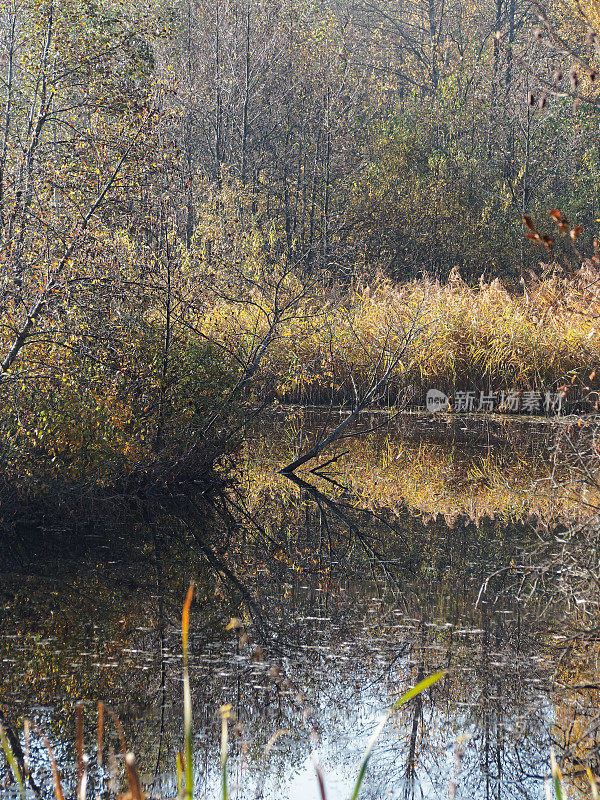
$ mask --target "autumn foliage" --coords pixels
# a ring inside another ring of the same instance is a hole
[[[89,480],[105,484],[178,450],[215,452],[215,441],[227,439],[234,415],[259,401],[352,404],[394,366],[375,402],[394,404],[415,400],[424,389],[554,389],[574,385],[581,395],[594,391],[598,352],[595,256],[582,266],[595,226],[593,180],[597,166],[593,62],[569,70],[559,64],[572,55],[579,25],[551,18],[533,41],[564,37],[552,78],[544,79],[545,60],[527,45],[529,35],[514,6],[479,9],[462,2],[359,7],[350,12],[301,4],[265,6],[216,0],[214,8],[99,0],[56,4],[50,0],[10,1],[0,9],[3,108],[0,118],[0,367],[2,466],[9,481]],[[539,266],[539,254],[551,262],[560,234],[576,248],[568,270]],[[525,102],[530,76],[549,86],[544,104]],[[551,207],[559,236],[537,231],[536,213]]]

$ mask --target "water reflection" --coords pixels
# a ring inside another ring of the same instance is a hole
[[[74,544],[66,531],[22,530],[3,541],[0,707],[14,731],[27,714],[45,730],[73,793],[76,701],[85,701],[86,749],[95,754],[95,701],[102,699],[117,710],[152,796],[174,796],[174,755],[182,747],[180,608],[190,577],[196,581],[196,599],[192,608],[191,667],[198,797],[217,797],[220,705],[232,702],[239,726],[232,740],[231,778],[235,797],[318,797],[312,758],[318,757],[327,776],[328,798],[347,798],[363,749],[382,711],[410,685],[439,668],[451,670],[441,683],[394,715],[370,764],[364,797],[445,798],[454,776],[460,798],[541,798],[551,745],[567,750],[573,764],[593,759],[596,746],[597,673],[589,637],[580,642],[547,570],[542,580],[534,570],[548,564],[553,545],[540,549],[539,531],[551,512],[547,458],[555,434],[496,429],[463,430],[375,432],[368,437],[344,442],[345,456],[294,482],[274,474],[296,446],[299,427],[310,437],[311,423],[276,419],[270,427],[253,431],[244,444],[238,483],[218,497],[176,496],[146,514],[137,526],[106,542],[83,536]],[[37,735],[31,737],[35,779],[51,797],[48,757]],[[232,615],[242,617],[254,641],[242,646],[224,627]],[[553,506],[553,525],[567,518],[576,488],[570,487]],[[94,766],[92,785],[106,788],[107,773]],[[118,737],[109,724],[106,743],[119,753]],[[264,748],[277,730],[282,732],[265,759]],[[534,579],[537,591],[528,603],[523,598]],[[311,735],[315,718],[319,741]],[[265,656],[252,657],[257,645]]]

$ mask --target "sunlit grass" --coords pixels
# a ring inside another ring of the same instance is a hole
[[[372,286],[358,287],[315,314],[318,298],[307,298],[295,317],[280,325],[257,376],[257,391],[274,391],[283,402],[323,403],[334,397],[339,402],[352,400],[354,393],[369,386],[384,350],[391,354],[411,329],[410,344],[399,363],[383,401],[393,403],[401,389],[410,385],[414,393],[432,387],[451,392],[455,388],[547,391],[560,385],[596,387],[593,374],[600,363],[600,337],[596,335],[600,299],[591,276],[586,272],[568,281],[554,276],[536,282],[522,291],[509,291],[497,280],[469,288],[456,273],[446,285],[423,280],[396,285],[383,280]],[[264,322],[254,306],[233,306],[223,303],[212,312],[204,327],[205,334],[238,354],[248,343],[264,335]]]
[[[511,292],[497,280],[470,288],[455,272],[445,285],[423,279],[396,285],[381,278],[370,285],[327,289],[325,300],[315,292],[299,299],[296,307],[275,328],[266,344],[270,309],[257,303],[226,302],[222,297],[193,321],[194,332],[177,328],[168,391],[165,395],[156,371],[156,353],[162,339],[160,330],[148,326],[121,334],[118,346],[100,367],[71,351],[32,345],[24,355],[23,372],[31,375],[26,382],[6,384],[0,426],[4,473],[27,487],[42,486],[55,479],[93,480],[104,485],[155,461],[158,441],[183,446],[205,423],[206,417],[216,410],[227,415],[240,410],[246,401],[275,398],[284,403],[319,404],[348,404],[365,395],[384,373],[386,364],[399,349],[403,351],[375,402],[381,406],[423,405],[425,392],[432,387],[451,394],[460,389],[478,392],[556,392],[564,387],[567,401],[587,398],[592,409],[600,386],[600,296],[598,276],[590,272],[591,268],[568,280],[553,275]],[[233,389],[243,375],[244,363],[266,342],[259,366],[235,396]],[[46,363],[52,376],[36,376],[34,365]]]

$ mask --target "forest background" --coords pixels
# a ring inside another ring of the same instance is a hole
[[[1,7],[0,224],[0,434],[4,497],[53,491],[57,481],[106,486],[125,480],[132,491],[150,480],[196,479],[233,447],[242,408],[256,410],[280,401],[394,405],[418,396],[422,389],[559,390],[568,385],[593,390],[600,349],[596,328],[599,141],[596,79],[598,10],[594,3],[559,1],[546,8],[520,0],[369,0],[330,2],[287,0],[184,0],[168,5],[140,0],[4,0]]]

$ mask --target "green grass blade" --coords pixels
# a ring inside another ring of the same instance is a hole
[[[5,753],[9,765],[18,786],[22,799],[26,800],[26,794],[21,774],[3,726],[0,724],[0,742]]]
[[[400,697],[393,706],[393,710],[398,710],[403,705],[416,696],[434,684],[447,674],[447,670],[443,670],[435,673],[419,682],[418,684],[409,690]]]
[[[553,748],[551,751],[551,766],[553,782],[556,798],[558,800],[563,800],[562,775],[560,769],[558,765],[555,756]]]
[[[369,740],[368,744],[362,759],[357,778],[354,790],[351,796],[351,800],[355,800],[358,796],[366,771],[368,762],[374,747],[380,735],[383,728],[388,720],[391,713],[389,710],[382,718],[376,728]]]
[[[182,800],[184,792],[184,774],[183,759],[181,753],[178,752],[176,755],[176,768],[177,772],[176,776],[177,786],[177,799]]]
[[[228,800],[227,777],[227,760],[226,758],[222,760],[221,769],[221,776],[222,796],[222,800]]]
[[[366,771],[369,759],[380,735],[382,730],[392,713],[413,698],[434,684],[447,674],[447,669],[437,672],[421,681],[401,696],[387,712],[383,716],[369,740],[368,744],[362,759],[351,800],[357,800]]]
[[[562,784],[561,783],[560,779],[557,777],[558,778],[554,778],[554,786],[556,798],[556,800],[563,800]]]

